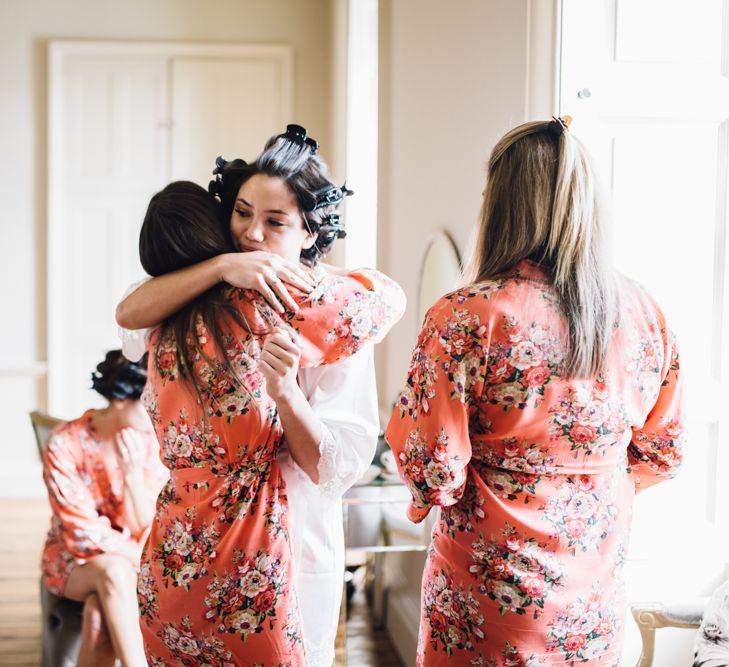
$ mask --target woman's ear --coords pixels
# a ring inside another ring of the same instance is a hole
[[[316,240],[318,235],[310,231],[306,236],[302,245],[302,249],[307,249],[311,248],[314,244]]]

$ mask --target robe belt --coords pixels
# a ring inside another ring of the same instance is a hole
[[[262,476],[268,469],[270,462],[266,462],[264,466],[261,462],[242,464],[215,464],[211,465],[170,469],[170,477],[176,484],[181,483],[192,483],[201,482],[217,478],[228,478],[232,477],[245,478],[249,477],[252,472],[257,477]]]

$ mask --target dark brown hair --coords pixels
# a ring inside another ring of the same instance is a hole
[[[228,228],[219,215],[219,205],[207,191],[192,182],[178,181],[170,184],[151,198],[140,234],[139,249],[142,266],[149,275],[157,276],[190,266],[224,253],[235,251],[231,241]],[[247,322],[228,297],[229,285],[221,283],[201,294],[162,323],[155,353],[156,368],[161,371],[159,360],[162,347],[170,343],[174,343],[177,371],[180,378],[192,382],[202,405],[203,399],[200,388],[200,379],[194,376],[193,363],[194,358],[203,358],[208,364],[220,366],[221,360],[234,387],[240,387],[240,381],[224,352],[224,338],[233,322],[250,330]],[[207,355],[202,348],[198,334],[198,324],[203,324],[210,336],[216,360]]]
[[[126,359],[120,350],[116,349],[107,352],[104,360],[97,365],[95,371],[91,373],[92,387],[95,391],[108,400],[139,400],[146,384],[147,374],[147,357],[146,353],[138,362],[133,362]]]

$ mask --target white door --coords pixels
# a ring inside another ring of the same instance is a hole
[[[118,44],[56,42],[50,47],[48,251],[48,368],[49,412],[68,419],[100,401],[90,389],[90,373],[108,349],[119,347],[113,309],[127,286],[144,275],[138,260],[138,234],[149,198],[171,180],[185,177],[206,187],[217,155],[253,157],[269,135],[283,128],[290,117],[292,94],[291,51],[288,47],[160,44]]]
[[[729,4],[726,0],[563,0],[560,113],[574,115],[574,132],[589,146],[612,197],[615,252],[619,268],[649,288],[663,307],[680,343],[689,414],[689,433],[685,468],[676,480],[641,494],[636,503],[631,546],[632,562],[646,562],[645,592],[660,599],[669,579],[672,595],[680,595],[682,585],[694,595],[700,594],[701,576],[709,577],[709,571],[695,566],[700,558],[725,560],[729,533],[729,502],[726,479],[729,474],[729,382],[729,287],[727,267],[727,167],[729,160]],[[650,591],[654,582],[661,581],[663,587]],[[642,597],[637,586],[633,596]]]
[[[167,113],[165,61],[156,56],[133,57],[72,54],[53,64],[51,100],[61,102],[51,115],[49,131],[51,162],[49,182],[48,276],[49,409],[52,414],[71,418],[98,399],[89,389],[91,372],[107,348],[118,347],[114,316],[115,303],[127,285],[141,275],[137,247],[138,230],[149,196],[165,184],[168,135],[163,126]]]
[[[217,155],[223,155],[226,159],[241,158],[250,160],[260,152],[265,141],[274,134],[281,133],[291,121],[291,86],[281,84],[290,77],[290,69],[275,53],[267,58],[261,57],[257,59],[182,57],[172,59],[172,145],[171,180],[188,179],[207,186]]]

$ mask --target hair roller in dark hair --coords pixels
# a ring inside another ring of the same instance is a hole
[[[231,161],[227,161],[221,156],[216,157],[216,165],[212,173],[215,177],[209,182],[208,189],[209,193],[220,203],[225,195],[225,181],[231,181],[231,175],[234,171],[239,173],[245,170],[248,166],[244,160],[240,159],[235,159]],[[224,177],[228,173],[228,179]]]
[[[92,383],[92,388],[108,400],[139,400],[146,384],[147,376],[147,355],[145,354],[139,362],[132,362],[126,359],[118,349],[107,352],[104,360],[98,364],[95,371],[91,373]]]

